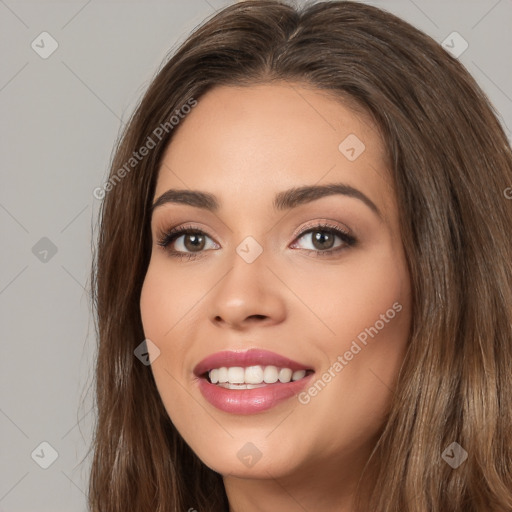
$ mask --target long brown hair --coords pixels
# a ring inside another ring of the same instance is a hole
[[[344,1],[309,3],[299,8],[274,0],[246,1],[224,8],[195,31],[157,73],[120,139],[112,162],[110,179],[101,209],[97,252],[92,271],[93,298],[99,342],[96,373],[97,420],[89,493],[90,509],[94,512],[181,512],[195,507],[199,512],[228,510],[221,476],[205,466],[179,436],[164,408],[150,370],[134,356],[134,350],[144,339],[139,306],[140,292],[151,254],[150,207],[163,152],[179,126],[168,123],[173,115],[217,85],[248,85],[283,80],[322,89],[372,115],[384,140],[400,214],[401,234],[409,265],[413,295],[413,318],[408,348],[387,420],[360,481],[372,481],[371,494],[361,496],[361,509],[377,512],[477,512],[512,511],[512,201],[506,192],[512,185],[512,152],[491,103],[461,63],[429,37],[390,13],[358,2]],[[468,453],[468,459],[455,469],[441,456],[454,441]],[[145,157],[127,167],[135,151],[148,143],[150,136],[155,145]]]

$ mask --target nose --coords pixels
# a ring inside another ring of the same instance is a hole
[[[228,328],[243,331],[258,325],[267,326],[279,324],[286,318],[285,286],[267,266],[263,254],[250,264],[235,254],[232,268],[220,281],[209,296],[210,320],[218,327]]]

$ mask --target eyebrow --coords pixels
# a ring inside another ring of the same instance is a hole
[[[358,199],[371,209],[379,218],[382,218],[382,214],[374,202],[358,189],[343,183],[335,183],[331,184],[297,187],[277,193],[273,202],[273,209],[279,211],[288,210],[324,197],[339,194]],[[151,213],[159,207],[167,203],[183,204],[208,210],[214,212],[219,210],[220,204],[217,198],[212,194],[195,190],[181,189],[169,189],[160,196],[151,206]]]

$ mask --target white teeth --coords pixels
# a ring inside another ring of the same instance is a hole
[[[222,367],[218,369],[218,382],[220,383],[224,383],[228,382],[228,370],[226,367]]]
[[[292,370],[288,368],[281,368],[279,372],[278,378],[281,383],[285,383],[290,382],[290,381],[292,377]]]
[[[306,373],[306,371],[304,370],[301,370],[293,372],[292,379],[292,381],[295,381],[300,379],[304,377]]]
[[[248,384],[261,384],[263,381],[263,368],[260,366],[250,366],[245,369],[245,382]]]
[[[269,365],[271,366],[266,366],[263,372],[263,379],[265,383],[271,384],[277,382],[278,378],[278,371],[277,367],[273,366]]]
[[[282,383],[287,383],[301,379],[306,375],[306,370],[299,370],[294,372],[288,368],[281,368],[271,365],[266,366],[256,365],[244,368],[242,367],[223,367],[210,370],[209,375],[210,381],[214,384],[231,389],[253,389],[257,387],[261,387],[267,384],[273,384],[278,381]]]
[[[240,384],[244,383],[245,373],[245,372],[244,368],[240,367],[232,367],[228,368],[228,382],[234,384]]]

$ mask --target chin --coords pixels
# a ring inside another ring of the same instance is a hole
[[[296,450],[291,448],[296,444],[290,442],[289,437],[287,443],[283,445],[284,441],[279,440],[274,447],[265,440],[266,433],[260,433],[262,440],[253,436],[253,441],[234,439],[224,445],[218,444],[216,450],[211,450],[211,445],[202,450],[194,450],[196,454],[204,464],[214,471],[224,476],[243,478],[266,479],[272,477],[282,477],[293,472],[293,468],[297,465],[293,460]]]

